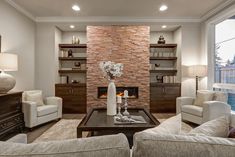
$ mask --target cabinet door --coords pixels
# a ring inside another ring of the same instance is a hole
[[[159,87],[153,86],[155,87],[151,87],[150,90],[150,99],[153,100],[163,100],[164,98],[164,87],[160,86]]]
[[[18,94],[13,95],[7,95],[3,97],[1,97],[0,102],[1,103],[0,108],[0,116],[1,118],[5,116],[5,115],[8,116],[16,113],[17,112],[21,112],[21,108],[22,104],[21,101],[22,101],[21,99],[22,95],[20,94]]]
[[[64,96],[68,96],[72,95],[73,91],[72,93],[72,88],[70,87],[64,86],[60,86],[62,87],[56,87],[56,88],[55,92],[56,96],[63,97]]]
[[[180,86],[178,85],[174,86],[170,85],[170,86],[165,85],[163,86],[155,87],[157,86],[151,87],[150,94],[150,111],[152,112],[163,113],[167,113],[176,112],[176,98],[180,96],[181,91],[180,90]]]
[[[164,90],[165,91],[165,95],[170,95],[179,96],[180,94],[180,87],[176,86],[166,86]]]
[[[86,87],[74,86],[59,86],[61,87],[56,87],[56,96],[61,97],[63,100],[63,113],[86,113]]]

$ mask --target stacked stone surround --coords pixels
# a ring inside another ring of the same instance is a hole
[[[93,107],[101,106],[105,106],[106,99],[97,99],[98,91],[98,87],[108,87],[108,82],[103,76],[98,64],[102,61],[111,61],[124,64],[124,73],[121,77],[116,79],[115,83],[117,87],[118,86],[139,87],[139,99],[129,99],[129,105],[149,108],[150,98],[150,89],[149,84],[150,84],[149,61],[149,55],[150,33],[150,28],[147,26],[87,26],[87,38],[88,39],[87,46],[87,103],[88,108]]]

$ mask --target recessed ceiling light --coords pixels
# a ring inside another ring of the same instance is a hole
[[[80,7],[77,5],[73,5],[72,8],[74,11],[80,11]]]
[[[73,29],[76,27],[74,25],[70,25],[70,28]]]
[[[166,25],[162,25],[163,30],[164,29],[168,27]]]
[[[168,8],[168,6],[166,5],[161,5],[159,9],[161,11],[166,11]]]

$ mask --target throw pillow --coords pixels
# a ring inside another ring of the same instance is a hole
[[[179,114],[175,116],[168,119],[164,121],[158,126],[154,128],[148,129],[142,132],[150,133],[154,133],[175,134],[179,134],[181,130],[181,114]]]
[[[215,92],[213,100],[215,101],[219,101],[227,103],[228,97],[226,93],[222,92]]]
[[[43,102],[42,93],[40,92],[36,92],[38,93],[26,93],[26,101],[29,101],[36,102],[37,106],[41,106],[45,104]]]
[[[197,91],[197,95],[195,100],[194,105],[201,106],[203,106],[203,103],[206,101],[212,101],[213,100],[214,92],[212,91]]]
[[[229,131],[229,136],[227,137],[231,138],[235,138],[235,128],[231,127]]]
[[[224,116],[218,118],[207,122],[195,128],[188,133],[190,134],[203,135],[207,136],[216,137],[228,137],[229,129],[229,119]]]

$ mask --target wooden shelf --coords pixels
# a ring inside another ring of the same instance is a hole
[[[150,60],[177,60],[177,57],[150,57]]]
[[[162,72],[167,73],[176,73],[178,71],[176,70],[166,70],[168,69],[164,70],[163,69],[161,70],[150,70],[150,73],[158,73]]]
[[[176,48],[177,46],[177,44],[150,44],[150,48]]]
[[[151,87],[158,86],[156,87],[161,86],[181,86],[181,83],[157,83],[154,82],[150,83],[150,85]]]
[[[87,45],[85,44],[59,44],[59,48],[87,48]]]
[[[57,72],[62,73],[86,73],[86,70],[60,70]]]
[[[82,86],[80,87],[86,86],[86,83],[69,83],[63,84],[59,83],[54,85],[57,87],[69,87],[80,86],[78,87]]]
[[[69,61],[72,60],[70,61],[77,60],[86,60],[86,57],[59,57],[59,60],[62,61]]]

